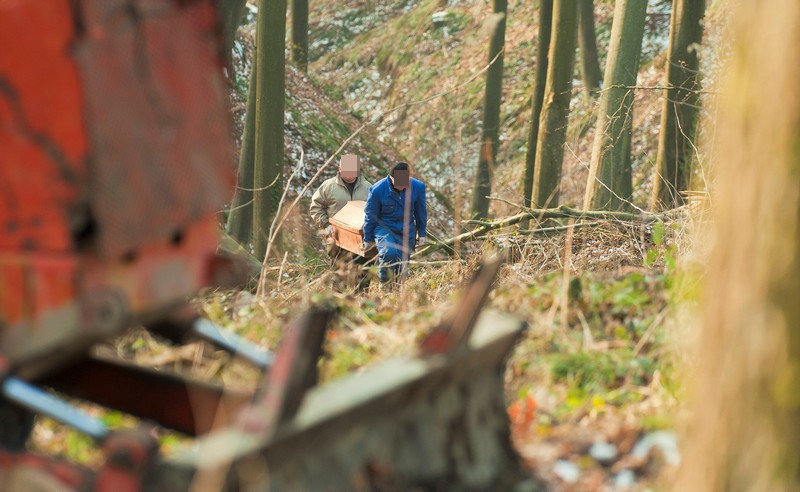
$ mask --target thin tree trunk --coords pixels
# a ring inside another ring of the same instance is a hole
[[[523,195],[523,203],[526,207],[531,205],[534,170],[540,119],[543,104],[548,66],[548,61],[553,15],[553,0],[540,0],[539,19],[536,53],[536,62],[533,92],[531,98],[531,120],[529,128]]]
[[[234,42],[237,31],[242,19],[246,5],[246,0],[221,0],[219,4],[220,6],[220,16],[223,26],[226,46],[226,54],[230,55]]]
[[[278,207],[283,189],[282,177],[284,137],[285,57],[285,36],[286,0],[260,0],[259,4],[257,38],[257,75],[256,102],[257,108],[255,122],[256,138],[254,184],[254,213],[253,232],[256,258],[263,259],[267,248],[269,230]]]
[[[549,63],[543,107],[540,119],[540,126],[537,143],[537,150],[535,162],[532,205],[540,208],[556,206],[559,201],[559,189],[562,169],[562,165],[571,96],[577,17],[577,0],[555,0],[553,12],[553,32],[549,52]]]
[[[716,227],[715,248],[708,257],[702,326],[697,331],[701,338],[696,365],[692,365],[693,399],[685,456],[674,491],[795,491],[800,489],[800,319],[800,130],[800,71],[795,50],[786,48],[800,45],[800,3],[795,0],[737,2],[731,29],[735,45],[720,98],[715,163],[717,193],[714,200]]]
[[[664,97],[655,176],[651,204],[653,208],[670,208],[685,203],[679,192],[688,190],[690,184],[692,156],[698,112],[699,96],[697,91],[700,84],[698,71],[699,63],[697,46],[701,43],[703,34],[702,22],[705,11],[705,0],[673,0],[666,78],[668,88],[664,90]]]
[[[292,59],[295,65],[303,72],[307,72],[308,60],[308,30],[309,0],[292,0]]]
[[[497,149],[499,142],[499,132],[500,106],[502,94],[503,59],[507,6],[507,0],[494,0],[493,9],[495,14],[501,16],[496,23],[490,43],[489,54],[489,61],[495,60],[487,71],[485,91],[481,147],[472,204],[472,217],[485,217],[488,213],[489,199],[485,198],[491,194],[491,181],[492,169],[496,162]]]
[[[255,126],[257,91],[257,79],[256,46],[253,52],[253,58],[249,80],[248,96],[244,127],[238,168],[237,187],[226,226],[226,232],[243,245],[249,244],[252,237],[253,213],[253,198],[255,159],[255,143],[256,133]]]
[[[601,80],[602,75],[598,58],[598,50],[596,40],[596,34],[594,18],[594,4],[593,0],[578,0],[579,4],[579,11],[578,15],[579,21],[578,39],[580,58],[580,69],[585,91],[588,97],[594,95],[600,87]]]
[[[647,0],[617,0],[615,10],[604,82],[604,89],[601,95],[590,168],[583,208],[599,210],[627,210],[632,194],[632,179],[630,155],[634,93],[629,87],[635,86],[637,77],[646,16]]]

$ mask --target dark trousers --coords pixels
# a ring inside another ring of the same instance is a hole
[[[341,269],[347,272],[355,272],[355,276],[358,282],[358,290],[361,291],[366,289],[369,285],[369,273],[367,269],[363,267],[370,259],[363,256],[357,255],[341,248],[334,244],[328,249],[328,254],[331,259],[331,267],[335,269]]]

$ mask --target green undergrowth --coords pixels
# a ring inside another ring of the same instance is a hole
[[[617,271],[564,273],[559,271],[530,276],[515,263],[504,266],[487,306],[524,319],[529,326],[508,360],[506,375],[507,403],[534,398],[539,409],[525,432],[546,436],[556,426],[569,425],[581,418],[612,419],[621,414],[634,415],[642,428],[673,427],[676,404],[683,397],[676,370],[682,359],[673,342],[672,319],[676,301],[694,297],[690,287],[697,278],[664,257],[676,254],[661,236],[658,244],[653,244],[640,265],[622,266]],[[320,362],[321,384],[361,371],[391,357],[413,357],[419,340],[446,315],[457,299],[459,291],[478,264],[477,255],[461,261],[416,265],[406,283],[390,293],[380,290],[375,281],[366,293],[356,295],[333,287],[334,276],[301,263],[284,265],[290,278],[279,286],[271,286],[266,297],[259,298],[248,292],[222,291],[208,292],[196,301],[204,316],[265,348],[277,349],[289,323],[311,305],[334,305],[338,312],[325,342],[326,354]],[[211,348],[172,359],[169,353],[179,351],[139,330],[115,342],[111,347],[124,358],[146,364],[168,359],[160,368],[179,371],[235,387],[255,389],[263,375]],[[95,464],[101,456],[87,438],[46,420],[38,426],[39,440],[47,437],[47,446],[37,445],[38,449],[57,453],[79,463]],[[132,427],[138,422],[131,417],[91,407],[91,411],[113,428]],[[167,452],[187,442],[184,436],[164,432],[159,438]]]

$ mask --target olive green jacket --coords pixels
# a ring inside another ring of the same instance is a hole
[[[361,200],[366,202],[371,184],[361,174],[357,180],[352,195],[350,193],[341,177],[338,175],[323,182],[317,190],[313,193],[310,209],[310,213],[313,220],[320,228],[326,228],[329,224],[329,219],[345,206],[348,201],[355,200]]]

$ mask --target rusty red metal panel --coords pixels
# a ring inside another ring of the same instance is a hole
[[[86,140],[83,128],[82,100],[77,68],[70,56],[70,49],[75,40],[75,30],[69,0],[55,0],[47,2],[31,2],[23,0],[0,1],[0,120],[0,251],[23,249],[30,250],[63,251],[71,248],[71,223],[75,223],[73,214],[84,197]]]
[[[229,199],[233,185],[232,172],[228,164],[232,157],[226,83],[222,70],[215,11],[210,0],[179,1],[169,0],[86,0],[81,3],[86,34],[76,48],[85,91],[88,128],[92,152],[89,164],[93,182],[91,193],[92,208],[99,224],[98,252],[105,258],[115,258],[129,253],[150,242],[168,239],[196,220],[220,210]]]

